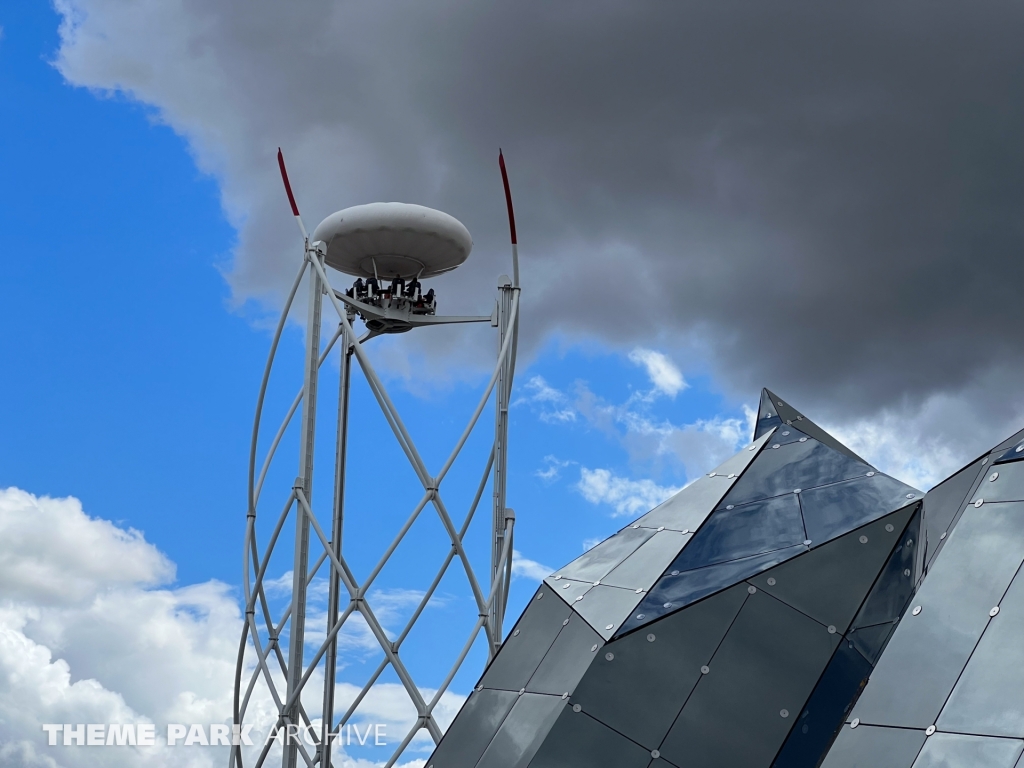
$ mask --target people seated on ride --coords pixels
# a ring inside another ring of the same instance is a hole
[[[405,292],[406,297],[415,301],[419,299],[421,286],[420,282],[415,277],[409,282]]]
[[[433,288],[431,288],[423,298],[425,305],[432,305],[434,302],[434,297],[435,293]]]
[[[375,277],[367,278],[366,283],[369,295],[371,298],[377,295],[379,291],[379,287],[377,279]]]
[[[390,294],[393,297],[400,297],[405,289],[405,279],[396,276],[391,283]]]
[[[360,299],[366,297],[367,293],[367,289],[366,286],[361,278],[357,278],[353,286],[355,298]],[[351,292],[347,295],[352,296]]]

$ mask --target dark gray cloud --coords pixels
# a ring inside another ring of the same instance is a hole
[[[687,370],[708,369],[734,397],[766,384],[821,418],[855,431],[864,418],[880,415],[941,441],[983,419],[971,450],[982,450],[1024,418],[1024,341],[1019,318],[1024,272],[1024,7],[1015,2],[675,3],[660,2],[334,3],[185,0],[179,3],[61,0],[67,21],[57,65],[72,83],[131,93],[190,139],[200,165],[221,179],[226,209],[240,229],[231,281],[239,299],[277,296],[294,268],[294,239],[272,157],[284,145],[308,226],[337,208],[375,199],[397,199],[437,206],[461,218],[475,235],[476,251],[468,265],[438,284],[449,309],[480,309],[458,292],[491,284],[507,268],[507,228],[496,165],[498,144],[509,162],[522,245],[526,345],[533,348],[552,333],[625,347],[640,343],[671,349]]]

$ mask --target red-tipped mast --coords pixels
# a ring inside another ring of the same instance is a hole
[[[517,289],[519,286],[519,274],[517,244],[517,238],[513,206],[507,172],[502,152],[499,147],[499,165],[501,173],[506,201],[509,220],[513,262],[513,284]]]
[[[279,146],[277,156],[280,171],[288,199],[294,216],[302,234],[304,239],[308,239],[307,233],[302,221],[299,211],[290,183],[282,151]]]

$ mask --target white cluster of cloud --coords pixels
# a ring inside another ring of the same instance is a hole
[[[219,723],[230,717],[235,655],[242,616],[226,585],[214,581],[180,588],[161,587],[174,578],[174,565],[138,533],[86,515],[77,499],[52,499],[13,489],[0,490],[0,755],[4,766],[191,766],[222,765],[228,759],[224,747],[195,750],[165,747],[117,747],[100,750],[47,745],[42,723],[157,723],[158,731],[167,723]]]
[[[512,572],[514,577],[521,577],[537,581],[541,581],[552,573],[555,569],[525,557],[519,551],[513,550],[513,559]]]
[[[616,516],[633,516],[651,509],[680,491],[683,487],[661,486],[648,479],[634,480],[617,476],[606,469],[592,469],[582,468],[577,488],[586,500],[594,504],[604,503],[614,507]]]
[[[628,357],[630,361],[643,366],[656,391],[673,398],[688,385],[679,369],[665,353],[645,348],[637,347],[629,352]]]
[[[204,768],[227,764],[227,747],[169,747],[161,738],[167,723],[230,723],[236,654],[242,614],[229,586],[216,581],[172,588],[175,566],[137,531],[122,529],[108,521],[87,516],[77,498],[54,499],[11,488],[0,490],[0,764],[7,768],[53,768],[155,766],[162,768]],[[156,724],[156,746],[65,747],[59,733],[56,746],[48,746],[43,723]],[[402,685],[386,682],[375,685],[359,708],[358,723],[384,723],[389,744],[395,745],[417,718]],[[384,623],[396,622],[423,594],[412,590],[376,591],[372,597]],[[259,734],[274,720],[273,704],[266,692],[257,687],[250,711]],[[435,712],[446,728],[465,698],[447,691]],[[355,628],[342,645],[355,654],[369,649],[370,640]],[[342,682],[337,689],[338,706],[347,707],[359,692],[358,686]],[[342,755],[346,768],[368,768],[377,763]],[[309,616],[307,635],[311,642],[323,641],[312,636],[324,617]],[[406,768],[424,765],[416,750],[400,764]],[[543,566],[523,559],[519,572],[531,575]],[[430,751],[425,735],[413,747]],[[269,583],[284,593],[285,577]],[[422,689],[428,700],[435,691]]]

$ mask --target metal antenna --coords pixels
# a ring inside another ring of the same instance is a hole
[[[403,290],[379,291],[375,257],[367,261],[375,282],[371,293],[360,279],[347,292],[333,289],[326,266],[360,274],[354,266],[339,262],[329,249],[334,237],[318,237],[322,227],[344,228],[345,215],[401,216],[401,204],[376,204],[349,209],[326,219],[310,238],[302,221],[279,148],[278,163],[289,202],[304,241],[303,260],[285,302],[271,345],[259,391],[250,448],[243,580],[245,615],[236,667],[233,719],[237,729],[245,725],[257,684],[266,687],[277,714],[271,733],[253,765],[263,767],[275,743],[282,746],[282,768],[332,766],[332,747],[385,669],[393,669],[418,716],[385,765],[392,766],[420,730],[426,730],[436,744],[443,735],[433,712],[483,630],[490,660],[499,647],[512,567],[512,537],[515,515],[506,504],[508,410],[515,364],[519,316],[518,258],[511,199],[503,156],[499,158],[512,234],[513,278],[500,277],[497,307],[491,316],[436,316],[433,294],[419,295],[419,277],[455,268],[468,253],[468,247],[453,264],[418,265],[408,276],[415,282],[405,288],[401,262],[393,271]],[[469,421],[444,464],[432,475],[364,348],[376,335],[406,331],[420,326],[484,321],[498,328],[498,361]],[[352,377],[358,367],[423,490],[420,500],[367,577],[360,582],[349,567],[343,548],[349,403]],[[428,699],[415,682],[398,651],[455,560],[464,572],[479,615],[444,679]],[[438,552],[439,568],[409,620],[394,642],[388,638],[370,603],[369,590],[423,511],[432,507],[448,534],[448,550]],[[309,285],[302,387],[275,434],[257,472],[257,451],[266,394],[280,339],[303,278]],[[313,480],[319,370],[337,345],[341,352],[333,486],[329,516],[321,510],[329,503],[313,501]],[[383,650],[384,658],[340,719],[335,718],[338,631],[358,612]],[[476,494],[458,527],[443,499],[441,485],[476,426],[493,392],[495,401],[495,433]],[[298,473],[261,551],[256,524],[263,486],[283,435],[301,406]],[[275,621],[265,589],[268,565],[284,526],[293,515],[295,530],[290,604]],[[493,515],[489,585],[481,587],[463,541],[489,480],[493,483]],[[327,635],[310,659],[304,657],[307,588],[326,563],[328,588]],[[338,316],[338,326],[325,345],[320,342],[324,296]],[[436,210],[430,214],[437,225],[450,227],[458,241],[459,223]],[[311,699],[308,682],[318,668],[324,672],[323,690]],[[314,731],[306,706],[320,706],[322,726]],[[232,746],[229,767],[243,768],[241,745]],[[358,314],[369,330],[359,339],[351,325]],[[319,522],[330,518],[330,537]],[[312,738],[312,755],[303,738]]]

